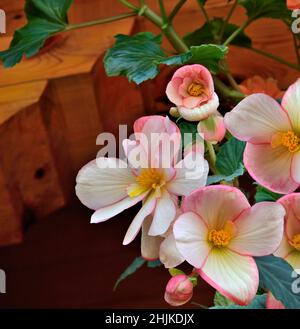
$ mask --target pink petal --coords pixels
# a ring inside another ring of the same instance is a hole
[[[294,154],[292,161],[291,168],[291,175],[293,180],[299,184],[300,184],[300,153],[298,150],[298,152]]]
[[[300,251],[294,249],[285,259],[292,267],[299,275],[300,273]]]
[[[76,195],[83,204],[92,209],[96,210],[103,207],[108,206],[124,199],[127,195],[126,189],[128,185],[135,182],[135,177],[124,161],[114,158],[97,158],[97,160],[91,161],[80,170],[76,179]]]
[[[177,248],[186,261],[196,268],[200,268],[204,263],[206,258],[211,250],[211,247],[207,241],[208,229],[206,225],[199,216],[191,212],[181,214],[174,224],[173,230]]]
[[[161,244],[160,246],[159,257],[160,261],[164,264],[165,268],[172,268],[176,267],[182,263],[184,262],[184,260],[183,256],[179,253],[173,233],[170,233]]]
[[[271,292],[268,292],[266,302],[266,308],[269,309],[285,309],[285,306],[279,301],[275,298]]]
[[[206,223],[210,229],[222,229],[227,221],[233,221],[246,209],[250,208],[249,202],[243,193],[239,189],[223,185],[219,185],[217,186],[208,186],[197,190],[184,199],[182,206],[183,212],[193,212],[199,215]]]
[[[282,101],[282,105],[283,107],[287,112],[292,124],[293,130],[298,131],[300,130],[300,113],[299,109],[300,105],[300,79],[298,79],[295,83],[290,86],[284,95]]]
[[[273,191],[278,193],[285,194],[292,192],[300,185],[293,181],[290,174],[293,155],[284,147],[280,147],[272,148],[270,144],[255,145],[250,143],[247,143],[244,153],[244,162],[245,166],[252,178],[260,184]]]
[[[278,248],[274,253],[275,256],[280,257],[285,259],[291,252],[295,250],[290,244],[288,241],[287,237],[284,235],[282,239],[281,243]]]
[[[252,257],[242,256],[225,248],[214,248],[208,257],[204,265],[198,272],[204,280],[205,280],[223,295],[239,305],[248,305],[255,297],[258,287],[259,279],[258,270],[255,262]]]
[[[263,256],[272,254],[278,247],[282,239],[283,234],[284,218],[285,212],[284,207],[277,203],[271,202],[261,202],[256,204],[251,208],[244,211],[234,222],[238,234],[230,241],[229,249],[243,255],[258,256]]]
[[[201,103],[201,97],[197,97],[189,96],[183,99],[183,107],[190,109],[192,109],[201,105],[202,101]]]
[[[230,112],[225,115],[225,125],[232,135],[240,140],[255,143],[266,143],[270,142],[273,135],[277,132],[290,130],[291,126],[287,115],[276,101],[269,96],[262,94],[254,94],[247,97],[243,100]]]
[[[213,114],[206,119],[199,122],[197,129],[199,134],[201,135],[203,134],[204,139],[207,141],[215,143],[222,141],[225,136],[226,132],[225,124],[224,123],[224,119],[221,115],[217,113],[218,114]]]
[[[133,220],[128,229],[125,236],[123,241],[123,245],[126,245],[132,242],[136,236],[139,232],[144,221],[144,219],[154,211],[156,204],[156,199],[151,195],[149,196],[148,196],[139,212],[138,213]]]
[[[141,254],[144,259],[149,260],[155,260],[159,258],[159,254],[160,246],[163,240],[163,238],[150,236],[148,233],[150,227],[153,219],[152,214],[145,219],[143,224],[142,227],[141,250]]]
[[[179,86],[181,85],[182,81],[182,79],[174,78],[176,79],[173,79],[168,83],[166,91],[166,94],[169,100],[173,103],[178,106],[181,106],[182,104],[182,97],[179,92]]]

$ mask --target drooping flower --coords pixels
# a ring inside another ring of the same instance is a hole
[[[166,91],[167,96],[171,102],[175,104],[180,115],[185,119],[189,121],[198,121],[206,118],[211,114],[215,113],[219,105],[219,100],[217,95],[214,91],[214,85],[212,76],[208,70],[203,66],[198,64],[187,65],[180,68],[176,71],[168,85]]]
[[[281,106],[273,99],[269,96],[262,94],[256,94],[248,96],[243,100],[230,112],[225,115],[225,124],[228,129],[237,139],[248,142],[244,154],[244,163],[250,175],[260,184],[275,192],[285,194],[291,193],[297,189],[300,183],[300,80],[299,80],[289,87],[282,100]]]
[[[274,253],[275,255],[285,259],[295,270],[300,270],[300,193],[294,193],[280,198],[277,202],[283,205],[286,211],[284,235],[281,243],[277,251]]]
[[[166,302],[171,305],[174,306],[180,306],[186,303],[192,298],[193,294],[193,284],[189,278],[189,277],[183,274],[178,274],[170,279],[166,287],[165,295],[164,297]]]
[[[129,244],[137,235],[147,217],[152,214],[151,223],[147,223],[147,235],[157,236],[165,233],[174,219],[177,211],[178,196],[185,196],[195,189],[206,184],[208,165],[204,157],[192,148],[186,153],[184,159],[177,163],[177,158],[181,145],[181,137],[178,127],[166,117],[158,116],[150,116],[138,119],[134,125],[135,141],[127,140],[123,141],[124,150],[130,165],[119,159],[100,157],[84,166],[79,172],[77,177],[76,194],[82,203],[95,211],[91,219],[91,223],[99,223],[109,219],[143,200],[143,206],[133,220],[125,236],[123,244]]]
[[[236,188],[221,185],[200,188],[184,199],[182,207],[183,213],[175,222],[173,230],[178,250],[185,260],[195,267],[199,275],[222,294],[236,303],[242,305],[248,305],[256,295],[259,279],[257,266],[252,256],[262,256],[271,254],[277,249],[282,238],[283,228],[284,209],[279,203],[269,202],[262,202],[251,207],[243,193]]]
[[[201,136],[203,136],[204,140],[214,143],[220,142],[224,139],[226,132],[225,124],[224,123],[224,119],[220,113],[216,111],[216,113],[211,115],[206,119],[200,121],[197,128],[198,132]]]
[[[277,80],[276,80],[272,78],[268,78],[264,79],[264,78],[258,75],[256,75],[250,78],[249,78],[244,81],[239,85],[241,92],[245,94],[245,95],[249,95],[257,93],[263,93],[268,95],[276,99],[281,99],[284,93],[284,92],[279,89]]]
[[[300,0],[287,0],[287,6],[290,10],[299,9],[300,7]]]
[[[266,309],[285,309],[285,307],[282,302],[278,301],[271,292],[268,292],[266,300]]]

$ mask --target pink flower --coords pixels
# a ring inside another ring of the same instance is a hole
[[[188,195],[195,189],[206,184],[208,165],[202,154],[192,148],[185,155],[184,159],[177,162],[178,153],[181,147],[181,137],[178,127],[166,117],[158,116],[151,116],[138,119],[134,125],[135,141],[127,140],[123,141],[124,150],[130,165],[121,159],[100,157],[84,166],[79,172],[77,177],[76,194],[82,203],[95,211],[91,219],[92,224],[105,221],[115,216],[130,207],[142,201],[143,205],[129,227],[124,239],[123,244],[127,245],[134,239],[144,224],[143,230],[147,231],[143,238],[150,236],[158,236],[165,233],[176,216],[178,197]],[[145,250],[145,248],[156,248],[151,243],[145,243],[142,255],[153,255],[155,250]],[[165,151],[169,148],[169,152]]]
[[[197,190],[185,198],[182,206],[183,214],[175,221],[173,229],[177,247],[180,253],[188,263],[195,267],[199,275],[222,294],[237,304],[246,305],[252,301],[257,292],[259,279],[258,270],[253,256],[262,256],[272,254],[279,246],[283,233],[283,218],[285,213],[284,209],[280,204],[272,202],[262,202],[251,207],[243,193],[236,188],[220,185],[206,187]]]
[[[245,94],[245,95],[249,95],[257,93],[263,93],[268,95],[276,99],[278,99],[282,98],[284,92],[279,89],[277,80],[270,78],[265,79],[260,76],[256,75],[244,81],[239,85],[241,92]]]
[[[219,105],[219,100],[217,95],[214,91],[214,86],[212,76],[208,70],[203,66],[198,64],[187,65],[180,68],[176,71],[168,85],[166,91],[167,96],[171,102],[176,105],[179,113],[183,118],[189,121],[198,121],[207,118],[208,116],[216,111]]]
[[[224,123],[224,119],[219,112],[215,112],[217,113],[211,115],[206,119],[200,121],[197,128],[199,134],[202,135],[205,140],[214,143],[221,142],[225,136],[226,132],[225,124]]]
[[[275,255],[285,259],[295,270],[300,270],[300,193],[294,193],[283,197],[276,202],[278,202],[283,205],[286,211],[284,235],[281,244],[278,249],[275,253]]]
[[[285,194],[290,193],[296,190],[300,183],[300,80],[299,80],[289,87],[282,100],[281,106],[273,99],[269,96],[262,94],[256,94],[248,96],[243,100],[230,112],[225,115],[225,124],[228,129],[237,139],[248,142],[244,154],[244,163],[250,175],[260,184],[275,192]]]
[[[287,0],[287,6],[290,10],[299,9],[300,7],[300,0]]]
[[[189,277],[183,274],[179,274],[171,278],[167,284],[164,298],[167,303],[173,306],[180,306],[186,303],[192,298],[193,294],[193,284],[189,278]]]
[[[285,309],[285,306],[279,301],[275,298],[271,292],[268,292],[266,302],[266,309]]]

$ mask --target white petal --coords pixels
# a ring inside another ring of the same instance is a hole
[[[82,168],[79,172],[76,179],[77,184],[76,187],[76,193],[81,202],[88,207],[95,210],[110,205],[123,199],[127,196],[126,187],[130,184],[135,182],[135,177],[132,173],[129,168],[126,168],[126,163],[121,160],[113,158],[99,158],[96,160],[92,161]]]
[[[156,199],[151,195],[149,196],[148,196],[139,212],[138,213],[133,220],[128,229],[125,236],[123,241],[123,245],[126,245],[133,241],[136,236],[139,232],[144,221],[144,219],[154,211],[156,204]]]
[[[173,233],[170,233],[161,244],[160,247],[159,256],[160,260],[164,265],[167,268],[171,268],[176,267],[182,263],[184,262],[184,258],[179,252],[177,248],[175,239]]]
[[[295,153],[292,160],[291,169],[291,175],[293,180],[299,184],[300,184],[300,152],[296,152],[298,153]]]
[[[176,215],[177,208],[173,200],[170,195],[167,191],[164,191],[161,198],[157,200],[157,204],[155,209],[153,221],[148,234],[152,236],[155,236],[164,234],[168,229],[170,225],[174,220]]]
[[[261,202],[256,204],[251,208],[244,211],[234,222],[236,228],[238,233],[230,242],[229,249],[244,255],[259,256],[271,255],[278,247],[282,239],[285,210],[280,204],[272,202]]]
[[[159,258],[159,253],[161,242],[162,244],[163,238],[161,237],[155,237],[151,236],[148,234],[149,228],[151,225],[153,217],[150,215],[145,219],[143,224],[142,227],[141,250],[141,254],[144,259],[149,260],[154,260]]]

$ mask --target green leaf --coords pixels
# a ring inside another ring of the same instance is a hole
[[[247,16],[251,19],[256,19],[264,17],[269,18],[279,19],[290,18],[291,16],[291,11],[287,7],[286,0],[239,0],[239,4],[246,8]]]
[[[232,301],[227,298],[217,291],[216,292],[214,298],[214,306],[225,306],[225,307],[235,304]]]
[[[205,4],[207,0],[198,0],[201,5],[205,5]]]
[[[25,10],[28,22],[24,27],[16,31],[15,33],[9,49],[4,51],[0,52],[0,58],[3,62],[4,67],[11,67],[19,63],[24,55],[28,57],[35,55],[44,44],[49,37],[64,30],[68,24],[67,16],[67,12],[73,0],[46,0],[42,1],[38,0],[27,0]]]
[[[225,21],[221,18],[215,18],[208,22],[207,22],[200,28],[191,33],[187,34],[184,38],[185,43],[189,46],[195,46],[210,43],[214,43],[215,39],[220,33],[220,31]],[[242,47],[251,47],[252,42],[250,38],[242,30],[238,35],[232,42],[232,44]],[[223,39],[226,40],[235,30],[239,28],[237,25],[231,24],[227,24],[224,32]]]
[[[281,258],[273,256],[267,256],[263,257],[256,257],[255,260],[258,267],[259,273],[260,283],[260,287],[271,291],[275,298],[280,301],[284,304],[286,308],[296,309],[300,309],[300,292],[293,292],[293,282],[295,281],[295,277],[293,277],[292,273],[295,273],[293,269],[286,261]]]
[[[124,35],[120,34],[115,36],[116,42],[114,46],[107,51],[104,60],[105,69],[108,76],[118,76],[122,75],[127,76],[128,80],[139,84],[149,79],[153,79],[159,72],[159,64],[174,65],[182,65],[191,58],[191,54],[188,53],[171,57],[167,57],[160,47],[162,36],[156,36],[150,32],[142,32],[131,36]]]
[[[283,195],[273,192],[262,186],[258,184],[257,183],[256,189],[255,200],[256,202],[271,201],[276,201],[283,196]]]
[[[213,184],[222,181],[227,181],[227,182],[231,181],[235,178],[244,175],[243,155],[245,147],[245,142],[240,141],[233,137],[232,136],[225,144],[221,146],[220,150],[217,155],[216,165],[217,175],[211,176],[208,177],[207,185]]]
[[[183,147],[184,149],[187,145],[192,144],[196,141],[197,138],[200,138],[200,135],[198,134],[197,127],[197,123],[188,122],[183,120],[181,120],[178,124],[178,126],[180,130],[182,138]]]
[[[147,262],[147,267],[152,268],[160,267],[162,264],[159,259],[158,260],[148,261]]]
[[[255,298],[249,305],[245,306],[236,305],[234,304],[226,306],[227,305],[221,306],[216,306],[209,308],[212,309],[265,309],[266,307],[266,299],[267,295],[265,294],[263,295],[257,295]]]
[[[117,290],[116,289],[120,283],[121,282],[129,276],[136,272],[146,261],[146,260],[141,257],[137,257],[126,269],[120,276],[116,282],[114,286],[113,290]]]
[[[203,44],[205,45],[196,46],[192,46],[190,49],[192,56],[190,60],[187,62],[195,64],[201,64],[208,68],[212,73],[217,73],[219,70],[219,64],[220,60],[224,59],[229,49],[225,46],[216,45],[212,44]]]
[[[176,268],[169,268],[168,270],[170,274],[172,277],[180,274],[185,274],[184,272]]]

